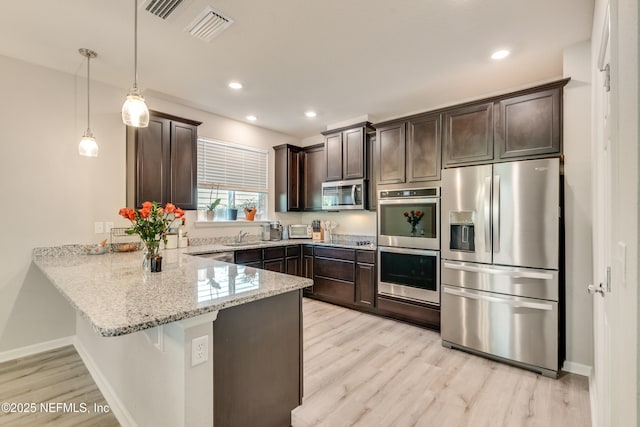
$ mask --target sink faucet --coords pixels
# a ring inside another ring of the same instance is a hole
[[[237,243],[241,243],[242,242],[244,237],[249,233],[241,230],[235,238],[235,242]]]

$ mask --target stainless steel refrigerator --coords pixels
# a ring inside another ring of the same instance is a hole
[[[556,377],[562,356],[559,352],[560,250],[561,211],[559,158],[552,158],[445,169],[442,176],[441,321],[441,336],[445,346],[464,349],[534,370],[548,376]]]

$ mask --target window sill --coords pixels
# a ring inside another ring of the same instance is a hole
[[[203,221],[195,221],[195,228],[214,228],[237,227],[244,227],[253,225],[257,227],[270,223],[270,220],[258,220],[250,221],[243,219],[239,219],[237,220],[225,220]]]

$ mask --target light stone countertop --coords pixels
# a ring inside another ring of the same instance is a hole
[[[190,246],[184,249],[187,254],[193,255],[223,252],[230,252],[240,250],[274,247],[304,244],[308,244],[318,246],[334,247],[363,250],[376,250],[376,244],[358,245],[350,242],[338,243],[326,243],[309,239],[288,239],[290,240],[268,241],[262,241],[258,240],[245,242],[241,245],[225,244],[208,244],[196,246]]]
[[[192,247],[185,249],[163,250],[162,273],[144,272],[142,268],[142,252],[122,253],[109,253],[101,255],[70,254],[63,256],[54,249],[34,249],[33,261],[77,311],[90,322],[97,333],[103,336],[118,336],[193,317],[307,287],[313,284],[312,280],[304,278],[192,256],[187,253],[196,253],[195,249],[205,247]],[[229,251],[252,247],[232,248],[221,245],[211,245],[209,252]]]

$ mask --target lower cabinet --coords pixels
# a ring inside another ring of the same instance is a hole
[[[375,251],[367,251],[357,250],[356,253],[355,288],[355,305],[372,308],[375,306],[376,280]]]
[[[313,264],[314,278],[314,285],[313,292],[314,296],[320,296],[330,301],[348,305],[354,304],[355,294],[355,251],[351,249],[324,247],[316,247],[314,250],[314,260]]]

